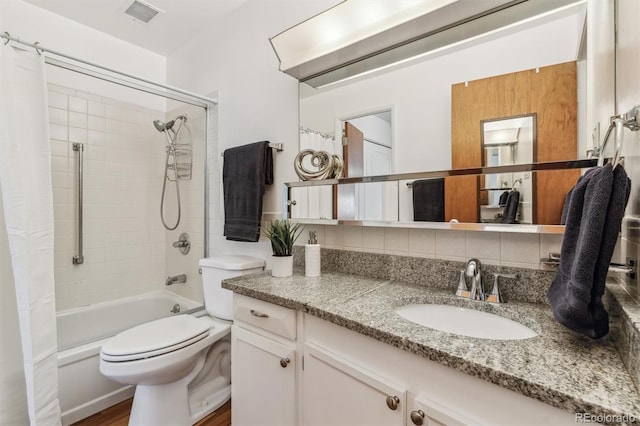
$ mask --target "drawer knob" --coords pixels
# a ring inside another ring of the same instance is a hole
[[[264,318],[268,318],[269,316],[269,315],[255,310],[251,309],[250,312],[252,315],[257,317]]]
[[[411,419],[414,425],[420,426],[423,425],[424,421],[425,415],[424,411],[420,410],[413,410],[415,411],[411,411],[410,416]]]
[[[290,363],[290,359],[287,357],[280,359],[280,364],[282,368],[286,368],[289,364]]]
[[[386,403],[389,409],[394,410],[396,410],[398,407],[400,401],[398,397],[399,396],[388,396],[386,399]]]

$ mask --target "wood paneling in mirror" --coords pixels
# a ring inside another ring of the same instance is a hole
[[[577,157],[577,84],[576,61],[508,74],[452,85],[452,168],[480,167],[482,162],[480,121],[524,114],[537,113],[537,143],[533,158],[536,162],[573,159]],[[558,179],[558,175],[546,174],[536,177],[534,192],[534,216],[539,224],[559,224],[565,194],[574,185],[580,171],[563,171],[562,180]],[[479,197],[477,179],[474,188],[469,188],[471,182],[459,183],[448,178],[446,186],[458,194],[454,196],[447,196],[445,201],[446,221],[470,214],[468,204]],[[475,216],[464,221],[479,222],[479,212]]]

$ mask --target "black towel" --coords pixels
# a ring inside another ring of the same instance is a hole
[[[501,193],[499,197],[499,206],[503,207],[506,205],[509,193],[509,191],[505,191]]]
[[[592,289],[592,297],[589,309],[594,321],[595,336],[603,336],[607,334],[609,329],[608,314],[602,303],[602,299],[605,289],[605,283],[608,270],[618,238],[624,213],[629,199],[631,187],[631,181],[628,177],[623,167],[618,165],[613,172],[613,187],[604,227],[602,240],[594,277],[594,285]]]
[[[503,213],[503,215],[500,222],[506,224],[512,224],[516,223],[516,219],[519,206],[520,199],[520,195],[519,191],[510,191],[507,198],[505,207]]]
[[[444,222],[445,218],[444,209],[444,178],[429,179],[417,180],[412,183],[413,201],[414,221],[421,221]]]
[[[603,337],[608,331],[608,316],[601,302],[607,272],[630,191],[630,182],[621,166],[617,167],[615,173],[609,164],[588,170],[572,189],[567,210],[565,231],[562,243],[560,264],[548,294],[554,316],[560,323],[577,332],[593,338]]]
[[[263,141],[224,150],[223,181],[225,217],[224,234],[228,240],[258,242],[260,235],[260,225],[262,214],[262,207],[265,184],[273,184],[273,163],[272,154],[268,141]]]

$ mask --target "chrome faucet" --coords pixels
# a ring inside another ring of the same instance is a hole
[[[186,283],[187,279],[187,278],[186,274],[179,274],[181,275],[167,277],[166,283],[164,283],[168,286],[177,283]]]
[[[494,285],[489,293],[484,292],[482,277],[481,263],[478,259],[474,258],[468,261],[464,270],[460,270],[460,278],[458,287],[456,292],[456,296],[473,300],[486,301],[492,303],[505,303],[500,293],[499,286],[499,279],[504,278],[515,279],[519,277],[519,274],[494,273]],[[471,289],[470,291],[467,282],[469,278],[471,282]]]
[[[467,263],[465,270],[465,277],[470,278],[471,280],[471,289],[469,297],[470,299],[483,301],[485,300],[485,296],[483,288],[482,281],[481,264],[479,260],[475,258],[471,258]]]

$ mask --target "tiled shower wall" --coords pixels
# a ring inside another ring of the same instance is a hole
[[[166,236],[158,215],[164,163],[164,141],[151,124],[154,119],[164,119],[164,113],[55,85],[49,84],[49,107],[55,227],[55,268],[56,302],[58,310],[129,296],[164,288],[166,255]],[[72,258],[77,252],[77,178],[78,154],[71,149],[74,142],[84,143],[84,265],[72,265]]]
[[[204,170],[206,155],[204,144],[206,130],[205,109],[194,106],[184,105],[171,110],[167,115],[167,120],[173,119],[179,115],[187,115],[186,127],[180,133],[179,142],[190,136],[192,144],[192,175],[191,180],[179,181],[182,210],[180,223],[175,231],[165,231],[166,247],[166,267],[167,275],[172,275],[187,274],[187,282],[174,284],[169,289],[189,299],[203,302],[202,279],[198,272],[200,259],[204,257]],[[167,181],[166,209],[169,227],[174,225],[177,212],[176,207],[175,183]],[[172,247],[173,242],[178,241],[179,237],[182,232],[188,232],[192,247],[187,255],[182,255],[177,248]]]

